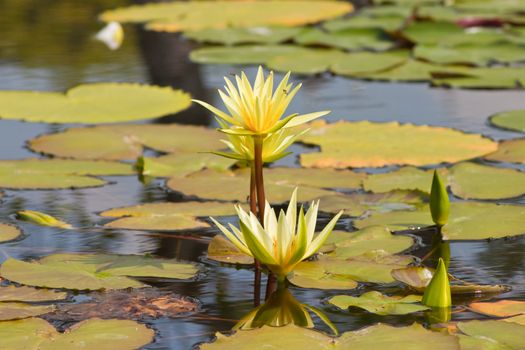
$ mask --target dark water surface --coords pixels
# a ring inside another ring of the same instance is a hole
[[[137,27],[127,26],[125,42],[120,50],[112,53],[91,37],[101,26],[94,18],[103,9],[131,3],[123,0],[93,0],[87,1],[53,0],[0,0],[0,90],[14,89],[63,91],[80,83],[104,81],[138,82],[173,86],[190,92],[196,98],[219,103],[215,90],[222,86],[222,76],[241,71],[239,66],[203,66],[190,63],[187,56],[192,44],[175,35],[146,32]],[[198,261],[204,265],[204,275],[198,281],[161,284],[162,288],[197,298],[201,303],[202,312],[190,318],[162,319],[151,322],[157,333],[157,340],[146,349],[189,349],[197,343],[210,340],[216,330],[227,330],[251,309],[251,271],[220,265],[205,259],[207,239],[214,234],[213,230],[176,235],[96,228],[105,222],[97,213],[110,208],[172,199],[159,180],[144,186],[135,177],[109,177],[113,184],[99,188],[78,190],[36,191],[7,191],[0,210],[3,221],[20,209],[32,209],[55,215],[83,229],[68,231],[21,224],[26,236],[23,240],[0,245],[0,262],[8,256],[24,259],[60,252],[96,252],[130,254],[150,253],[166,257]],[[397,121],[450,127],[483,134],[498,140],[521,136],[490,127],[486,121],[488,116],[500,111],[525,108],[525,93],[521,91],[475,91],[434,89],[422,84],[364,82],[326,75],[312,77],[295,76],[294,80],[303,82],[303,87],[290,109],[298,113],[324,109],[332,110],[329,120],[346,119],[350,120]],[[525,300],[525,238],[489,242],[452,243],[450,273],[473,283],[509,284],[514,290],[498,297]],[[339,293],[291,288],[294,294],[300,301],[322,309],[342,332],[380,321],[399,325],[425,321],[422,316],[383,317],[357,311],[343,312],[323,303],[323,299]],[[59,131],[71,126],[28,123],[0,120],[0,159],[16,159],[37,156],[24,147],[25,141],[40,134]],[[154,123],[177,122],[208,124],[210,119],[203,109],[193,107],[178,115],[150,122]],[[291,166],[296,162],[291,157],[280,163]],[[252,77],[255,67],[242,67]],[[462,313],[461,318],[480,317],[469,313]],[[366,286],[350,293],[359,295]],[[512,201],[524,203],[523,198]]]

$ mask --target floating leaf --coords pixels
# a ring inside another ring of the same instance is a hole
[[[345,310],[352,306],[364,309],[369,312],[381,315],[403,315],[428,309],[428,307],[416,303],[421,302],[421,296],[413,295],[409,295],[404,297],[388,296],[382,294],[376,291],[370,291],[358,297],[354,297],[346,295],[337,295],[329,299],[328,302],[337,307]]]
[[[13,320],[27,318],[44,314],[54,311],[54,306],[40,305],[32,305],[23,303],[7,302],[0,302],[0,321]]]
[[[397,50],[393,51],[381,52],[376,53],[366,52],[357,52],[348,54],[342,59],[338,60],[332,64],[331,69],[334,73],[346,76],[358,78],[367,78],[372,74],[394,68],[404,64],[408,58],[408,51],[404,50]]]
[[[404,21],[404,17],[396,15],[378,16],[370,16],[357,14],[348,18],[340,18],[323,22],[322,27],[329,31],[337,31],[355,28],[357,29],[362,28],[373,28],[382,29],[386,31],[393,31],[401,27]]]
[[[358,217],[366,213],[375,211],[380,212],[386,212],[398,210],[410,210],[421,204],[426,197],[419,192],[407,191],[394,191],[392,192],[376,194],[360,193],[353,193],[346,195],[337,194],[326,196],[321,198],[321,205],[320,210],[323,212],[336,213],[343,209],[345,215]]]
[[[498,147],[496,143],[477,134],[466,134],[456,130],[441,127],[419,126],[411,124],[400,124],[396,122],[384,123],[375,123],[367,121],[353,122],[342,121],[329,124],[321,122],[311,124],[311,130],[309,134],[301,137],[302,142],[321,146],[321,152],[301,154],[301,165],[308,167],[332,167],[336,168],[357,167],[380,167],[388,165],[399,164],[421,165],[448,162],[452,163],[467,159],[478,157],[494,151]],[[388,139],[388,148],[383,145]]]
[[[237,161],[209,153],[178,153],[176,154],[171,154],[159,157],[140,157],[135,165],[140,174],[144,176],[162,177],[185,176],[197,171],[208,168],[221,171],[225,171],[232,167]]]
[[[217,235],[213,237],[208,246],[207,255],[208,258],[219,262],[235,264],[249,265],[254,263],[253,258],[240,251],[240,250],[227,239],[221,235]]]
[[[419,82],[432,80],[433,72],[440,71],[448,72],[448,67],[441,66],[431,63],[410,59],[401,64],[391,67],[386,70],[368,73],[362,75],[362,78],[373,80],[386,81],[396,81]]]
[[[442,42],[446,42],[450,38],[456,37],[464,33],[464,29],[460,26],[450,22],[420,21],[414,22],[402,30],[402,35],[412,42],[419,44],[429,44],[434,45]]]
[[[29,222],[37,225],[44,226],[54,227],[66,229],[71,229],[72,227],[71,225],[52,216],[41,212],[30,210],[24,210],[16,212],[16,218],[19,220]]]
[[[7,301],[32,302],[54,301],[58,300],[62,300],[67,297],[67,293],[46,289],[39,289],[31,287],[25,286],[16,287],[12,285],[7,286],[0,286],[0,301],[3,302]]]
[[[190,55],[190,59],[194,62],[205,64],[264,64],[269,60],[276,57],[289,55],[292,56],[307,53],[311,50],[297,46],[289,45],[243,45],[245,46],[231,47],[206,47],[193,50]]]
[[[516,323],[491,320],[484,321],[472,320],[474,321],[460,322],[456,325],[460,331],[472,337],[479,338],[489,339],[501,344],[503,346],[510,347],[510,349],[523,349],[523,345],[525,340],[525,327]]]
[[[106,161],[88,161],[53,159],[45,159],[30,158],[19,160],[0,160],[0,187],[15,189],[59,189],[103,186],[106,182],[100,179],[88,176],[86,175],[130,175],[134,173],[132,167],[128,164]]]
[[[404,190],[419,191],[424,193],[428,193],[430,192],[433,175],[433,169],[429,170],[424,170],[411,166],[407,166],[391,172],[370,174],[363,181],[363,186],[364,190],[376,193],[382,193],[397,190]],[[438,171],[444,181],[448,176],[448,172],[446,168],[440,168]]]
[[[11,241],[16,239],[22,235],[22,231],[17,227],[13,225],[0,222],[0,243]]]
[[[311,28],[302,32],[294,38],[294,41],[302,45],[321,45],[349,50],[369,49],[380,50],[385,50],[391,48],[394,44],[381,29],[371,28],[353,28],[336,31],[325,32],[315,28]]]
[[[111,209],[103,212],[99,215],[105,217],[118,218],[106,224],[105,227],[113,228],[137,230],[145,230],[168,231],[182,230],[211,227],[205,222],[197,219],[197,217],[220,216],[224,216],[235,215],[235,210],[232,203],[214,202],[183,202],[177,203],[168,202],[164,203],[148,203],[141,205]]]
[[[302,48],[292,56],[292,54],[278,55],[270,58],[266,61],[266,65],[271,69],[284,72],[290,71],[297,74],[313,74],[322,73],[330,69],[331,66],[336,63],[345,60],[350,55],[336,49],[322,48]],[[297,57],[302,57],[302,60],[297,60]]]
[[[0,275],[4,278],[15,282],[32,286],[81,290],[118,289],[147,287],[148,286],[128,277],[145,277],[179,279],[188,279],[194,277],[198,270],[195,265],[188,263],[182,263],[177,261],[138,256],[82,254],[54,254],[32,262],[26,262],[10,258],[0,266]]]
[[[125,125],[101,126],[82,128],[71,128],[62,132],[40,136],[29,141],[29,146],[33,151],[59,157],[86,159],[124,160],[134,160],[141,156],[144,147],[167,153],[190,153],[205,152],[224,149],[224,145],[220,140],[221,136],[215,131],[205,127],[186,125],[171,124],[167,125]]]
[[[270,27],[261,26],[257,27],[240,28],[232,27],[217,29],[206,29],[195,31],[188,31],[183,34],[188,38],[200,42],[224,44],[225,45],[233,45],[249,43],[264,44],[277,44],[291,39],[305,29],[301,27]]]
[[[516,131],[525,132],[525,110],[516,110],[514,111],[499,113],[489,118],[489,120],[492,125],[505,129]]]
[[[54,327],[43,319],[35,318],[29,318],[24,320],[0,322],[0,335],[4,349],[11,349],[42,350],[64,349],[109,350],[115,349],[124,350],[131,350],[140,348],[153,340],[154,331],[145,326],[131,320],[102,320],[94,318],[76,324],[63,333],[56,331]]]
[[[491,316],[502,317],[507,317],[525,314],[525,302],[516,300],[500,300],[496,302],[481,302],[471,303],[468,307],[472,310],[479,313]]]
[[[508,318],[502,319],[501,321],[517,323],[521,325],[525,326],[525,315],[518,315],[520,316],[516,316]]]
[[[261,2],[229,1],[203,1],[184,3],[173,2],[131,6],[103,12],[100,17],[105,22],[115,21],[123,23],[147,22],[147,28],[151,30],[173,32],[204,29],[208,28],[219,29],[230,27],[250,27],[267,25],[284,26],[298,26],[340,16],[352,11],[352,6],[347,3],[328,1],[303,1],[283,2],[274,0]]]
[[[500,238],[525,234],[525,207],[517,205],[511,205],[487,203],[465,202],[451,202],[449,223],[443,227],[442,232],[444,240],[472,240]],[[399,211],[387,213],[374,213],[370,216],[364,219],[358,219],[353,222],[354,226],[358,228],[362,228],[373,225],[386,225],[392,230],[402,230],[410,228],[432,226],[432,219],[426,206],[413,211]]]
[[[519,88],[523,86],[525,82],[525,67],[493,67],[489,68],[483,67],[476,68],[462,67],[447,67],[445,68],[439,68],[431,69],[432,77],[432,84],[436,86],[441,86],[461,88],[482,89],[510,89]]]
[[[149,119],[179,112],[189,107],[191,103],[190,95],[182,91],[169,88],[135,84],[115,83],[98,83],[94,84],[81,85],[69,90],[66,94],[47,92],[17,91],[0,91],[0,118],[7,119],[22,120],[32,122],[59,123],[82,123],[91,124],[110,123]]]
[[[512,139],[503,141],[499,145],[498,150],[484,157],[486,159],[493,161],[505,162],[514,163],[525,163],[525,139]]]

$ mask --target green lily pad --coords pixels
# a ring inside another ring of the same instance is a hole
[[[375,74],[379,72],[388,70],[404,64],[408,58],[408,51],[404,50],[394,50],[396,51],[379,52],[375,53],[369,52],[357,52],[346,55],[344,59],[338,60],[332,64],[331,69],[334,73],[346,76],[358,78],[368,78],[371,74]]]
[[[218,200],[246,202],[250,184],[250,176],[249,171],[225,172],[220,172],[208,170],[204,170],[185,177],[173,177],[167,182],[167,186],[174,191],[182,193],[187,196],[210,200]],[[302,181],[310,181],[301,178],[275,179],[273,182],[269,176],[265,184],[267,199],[270,203],[283,203],[288,201],[294,188],[302,184]],[[333,193],[333,192],[314,187],[304,186],[298,194],[298,200],[301,202],[309,201]],[[330,186],[328,182],[321,185]],[[297,172],[293,169],[292,174]],[[271,169],[267,172],[270,173]]]
[[[30,262],[26,262],[10,258],[0,266],[0,276],[11,281],[31,286],[80,290],[118,289],[147,287],[148,286],[128,277],[144,277],[178,279],[188,279],[194,277],[198,270],[195,265],[188,263],[182,263],[177,261],[138,256],[82,254],[55,254]]]
[[[23,320],[0,322],[0,336],[6,349],[42,350],[65,349],[106,350],[118,349],[125,350],[137,349],[151,342],[154,336],[154,331],[145,326],[134,321],[126,320],[103,320],[95,318],[89,319],[76,324],[63,333],[59,333],[54,327],[43,319],[35,318],[29,318]]]
[[[123,23],[146,23],[149,30],[174,32],[205,29],[207,28],[220,29],[228,27],[249,27],[269,25],[282,26],[299,26],[341,16],[352,11],[352,6],[346,3],[329,1],[296,1],[290,2],[272,1],[256,2],[234,1],[200,1],[185,3],[186,2],[158,3],[131,6],[103,12],[99,18],[106,22],[116,21]]]
[[[415,295],[409,295],[404,297],[388,296],[382,294],[376,291],[370,291],[358,297],[354,297],[346,295],[337,295],[329,299],[328,303],[345,310],[352,306],[364,309],[372,313],[380,315],[403,315],[429,309],[427,306],[415,304],[421,302],[421,296]]]
[[[321,152],[302,154],[300,159],[303,166],[320,168],[329,167],[339,168],[356,167],[379,167],[397,164],[419,165],[434,164],[444,162],[452,163],[481,156],[495,151],[498,144],[478,134],[466,134],[456,130],[442,127],[420,126],[409,124],[401,124],[397,122],[377,123],[366,121],[354,122],[341,121],[330,124],[322,122],[312,123],[310,133],[300,138],[302,142],[321,146]],[[384,142],[388,142],[389,147],[384,147]]]
[[[514,111],[499,113],[489,118],[490,123],[494,126],[509,130],[525,132],[525,110],[516,110]]]
[[[194,62],[205,64],[264,64],[269,60],[276,57],[289,55],[293,56],[302,55],[309,53],[311,49],[304,48],[292,45],[244,45],[233,47],[206,47],[193,50],[190,54],[190,59]]]
[[[15,301],[24,302],[33,302],[54,301],[66,299],[68,293],[64,292],[60,292],[48,289],[39,289],[31,287],[25,286],[16,287],[12,285],[7,286],[0,286],[0,302],[5,302],[7,301],[11,302]]]
[[[200,345],[199,349],[204,350],[224,349],[235,350],[247,350],[263,348],[288,350],[306,348],[304,349],[341,350],[345,349],[362,350],[371,350],[389,347],[398,347],[409,350],[414,350],[424,348],[430,350],[459,350],[458,339],[454,336],[443,333],[430,331],[418,324],[404,327],[395,327],[384,324],[375,325],[355,331],[343,333],[339,338],[334,338],[313,330],[290,324],[282,327],[270,327],[266,326],[253,330],[240,330],[230,336],[225,336],[219,333],[216,334],[216,340],[212,343],[205,343]]]
[[[448,240],[470,240],[493,239],[525,234],[525,206],[487,203],[467,202],[451,202],[449,222],[443,227],[442,231],[443,239]],[[364,219],[358,219],[353,222],[354,226],[358,228],[362,228],[373,225],[385,225],[392,230],[401,230],[420,227],[425,227],[433,225],[428,206],[425,206],[413,211],[400,211],[385,213],[374,213],[370,216]]]
[[[247,265],[250,265],[254,263],[254,259],[242,252],[226,238],[221,235],[217,235],[212,238],[208,246],[207,255],[209,259],[224,263]]]
[[[500,300],[496,302],[478,302],[469,304],[469,309],[475,312],[491,316],[502,317],[507,317],[520,315],[525,313],[525,302],[516,300]]]
[[[505,346],[510,347],[510,349],[523,349],[525,342],[525,326],[510,322],[505,322],[493,320],[488,320],[484,321],[472,320],[474,321],[460,322],[456,325],[460,331],[472,337],[488,339],[493,340]]]
[[[344,210],[344,214],[355,217],[359,217],[366,213],[377,211],[378,212],[386,212],[400,210],[411,210],[423,203],[426,197],[419,192],[409,191],[393,191],[391,192],[375,194],[363,193],[352,193],[347,195],[337,194],[326,196],[321,198],[321,203],[320,212],[337,213],[341,210]]]
[[[411,247],[415,243],[411,237],[399,235],[392,235],[388,229],[382,226],[371,226],[355,232],[333,231],[323,246],[322,251],[326,253],[331,257],[343,259],[361,255],[378,250],[384,251],[390,254],[399,253]]]
[[[0,91],[0,118],[7,119],[22,120],[32,122],[59,123],[80,123],[93,124],[121,122],[155,118],[181,111],[189,107],[191,103],[190,95],[180,90],[174,90],[168,87],[160,87],[135,84],[113,83],[99,83],[95,84],[81,85],[69,90],[66,94],[47,92],[17,91]]]
[[[323,22],[322,27],[329,31],[337,31],[355,28],[357,29],[366,28],[371,28],[382,29],[386,31],[393,31],[401,27],[404,21],[405,17],[396,15],[380,16],[370,16],[357,14],[357,15],[347,18],[340,18]]]
[[[184,33],[184,36],[188,38],[199,42],[223,44],[226,45],[233,45],[250,43],[251,44],[277,44],[291,39],[305,29],[301,27],[274,27],[260,26],[258,27],[239,28],[233,27],[218,29],[206,29],[195,31],[189,31]]]
[[[486,156],[485,155],[485,159],[493,161],[515,163],[525,163],[525,139],[512,139],[503,141],[499,145],[498,150]]]
[[[185,176],[197,171],[208,168],[221,171],[225,171],[231,168],[237,161],[209,153],[178,153],[176,154],[171,154],[159,157],[140,157],[136,164],[136,167],[140,174],[144,176],[162,177]]]
[[[218,216],[224,216],[235,215],[235,210],[232,203],[214,202],[183,202],[177,203],[167,202],[165,203],[148,203],[141,205],[112,209],[102,212],[100,215],[104,217],[117,218],[117,219],[106,224],[105,227],[112,228],[140,230],[173,231],[211,227],[208,223],[197,219],[197,217]]]
[[[353,28],[336,31],[325,32],[316,28],[312,28],[299,33],[294,39],[296,42],[302,45],[320,45],[350,50],[370,49],[377,50],[385,50],[392,47],[393,43],[381,29],[373,28]]]
[[[493,167],[468,162],[458,164],[450,169],[449,183],[454,194],[462,198],[469,199],[498,199],[516,197],[525,194],[525,173],[518,170]]]
[[[432,69],[432,84],[436,86],[442,86],[459,88],[482,89],[508,89],[521,88],[525,82],[525,67],[493,67],[489,68],[485,67],[472,68],[468,67],[446,67]]]
[[[407,39],[414,43],[421,44],[437,44],[447,40],[446,39],[454,37],[459,35],[463,35],[464,29],[460,26],[450,22],[419,21],[412,23],[403,30],[402,33]]]
[[[502,319],[501,321],[516,323],[521,325],[525,326],[525,315],[518,315],[520,316],[516,316],[508,318]]]
[[[350,55],[336,49],[322,48],[303,48],[295,54],[278,55],[270,58],[264,63],[271,69],[284,72],[290,71],[297,74],[315,74],[324,72],[330,69],[333,64],[343,61]],[[297,57],[301,57],[302,59],[298,61]]]
[[[396,190],[419,191],[425,193],[430,193],[433,174],[433,170],[424,170],[411,166],[407,166],[391,172],[371,174],[363,180],[363,187],[366,191],[370,191],[376,193],[382,193]],[[448,179],[448,173],[446,168],[440,168],[439,173],[442,179]]]
[[[486,12],[491,14],[498,13],[515,13],[523,11],[523,5],[521,1],[511,0],[456,0],[453,5],[456,9],[463,11],[468,11],[484,13]]]
[[[449,68],[426,62],[410,59],[403,64],[392,67],[387,70],[369,73],[361,77],[372,80],[387,81],[396,81],[419,82],[428,81],[432,79],[432,73],[435,71],[448,71]]]
[[[14,240],[18,238],[22,235],[22,231],[17,227],[13,225],[5,223],[0,223],[0,243],[6,242]]]
[[[103,186],[107,183],[103,180],[88,175],[130,175],[134,173],[133,169],[129,164],[107,161],[87,161],[55,159],[43,159],[30,158],[19,160],[0,160],[0,187],[15,189],[59,189]]]
[[[300,187],[311,187],[329,189],[352,190],[360,188],[362,181],[368,176],[364,173],[360,173],[349,170],[321,169],[309,168],[310,169],[302,168],[273,167],[273,168],[265,169],[264,176],[265,181],[277,184],[285,184]]]
[[[199,126],[170,124],[168,125],[127,125],[101,126],[82,128],[71,128],[62,132],[40,136],[29,141],[28,145],[33,151],[59,157],[87,159],[122,160],[134,160],[142,155],[143,147],[151,148],[157,151],[169,153],[190,153],[205,152],[224,149],[224,145],[220,140],[221,136],[214,130]]]
[[[19,319],[27,318],[44,314],[54,311],[54,306],[44,305],[32,305],[23,303],[7,302],[0,302],[0,321],[14,320]]]

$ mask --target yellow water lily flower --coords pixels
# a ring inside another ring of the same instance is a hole
[[[207,103],[199,100],[193,100],[206,108],[216,115],[219,119],[227,123],[228,127],[219,129],[226,133],[238,135],[265,135],[275,132],[280,129],[292,127],[300,125],[325,115],[330,111],[323,111],[303,115],[291,114],[282,118],[289,104],[301,86],[301,83],[294,87],[288,83],[290,73],[289,71],[274,91],[273,71],[266,78],[263,69],[259,67],[253,88],[244,72],[239,76],[235,75],[236,86],[226,77],[224,78],[226,83],[224,87],[226,92],[219,90],[219,94],[230,114],[226,113]]]
[[[231,231],[212,218],[212,220],[226,237],[241,251],[246,254],[252,256],[266,266],[270,271],[274,273],[279,281],[283,281],[296,265],[316,253],[328,237],[342,213],[342,210],[334,217],[318,235],[314,236],[319,205],[319,201],[313,201],[305,215],[302,206],[297,216],[297,188],[293,193],[286,214],[282,209],[277,219],[276,213],[267,202],[265,203],[264,222],[264,228],[253,213],[244,211],[239,205],[235,206],[239,219],[240,229],[229,223]]]

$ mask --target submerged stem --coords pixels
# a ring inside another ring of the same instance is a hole
[[[257,215],[257,205],[256,188],[255,167],[254,162],[250,162],[251,173],[250,182],[250,189],[249,196],[250,208],[251,212]],[[253,259],[255,260],[254,283],[254,306],[260,306],[261,279],[261,266],[259,260]]]

